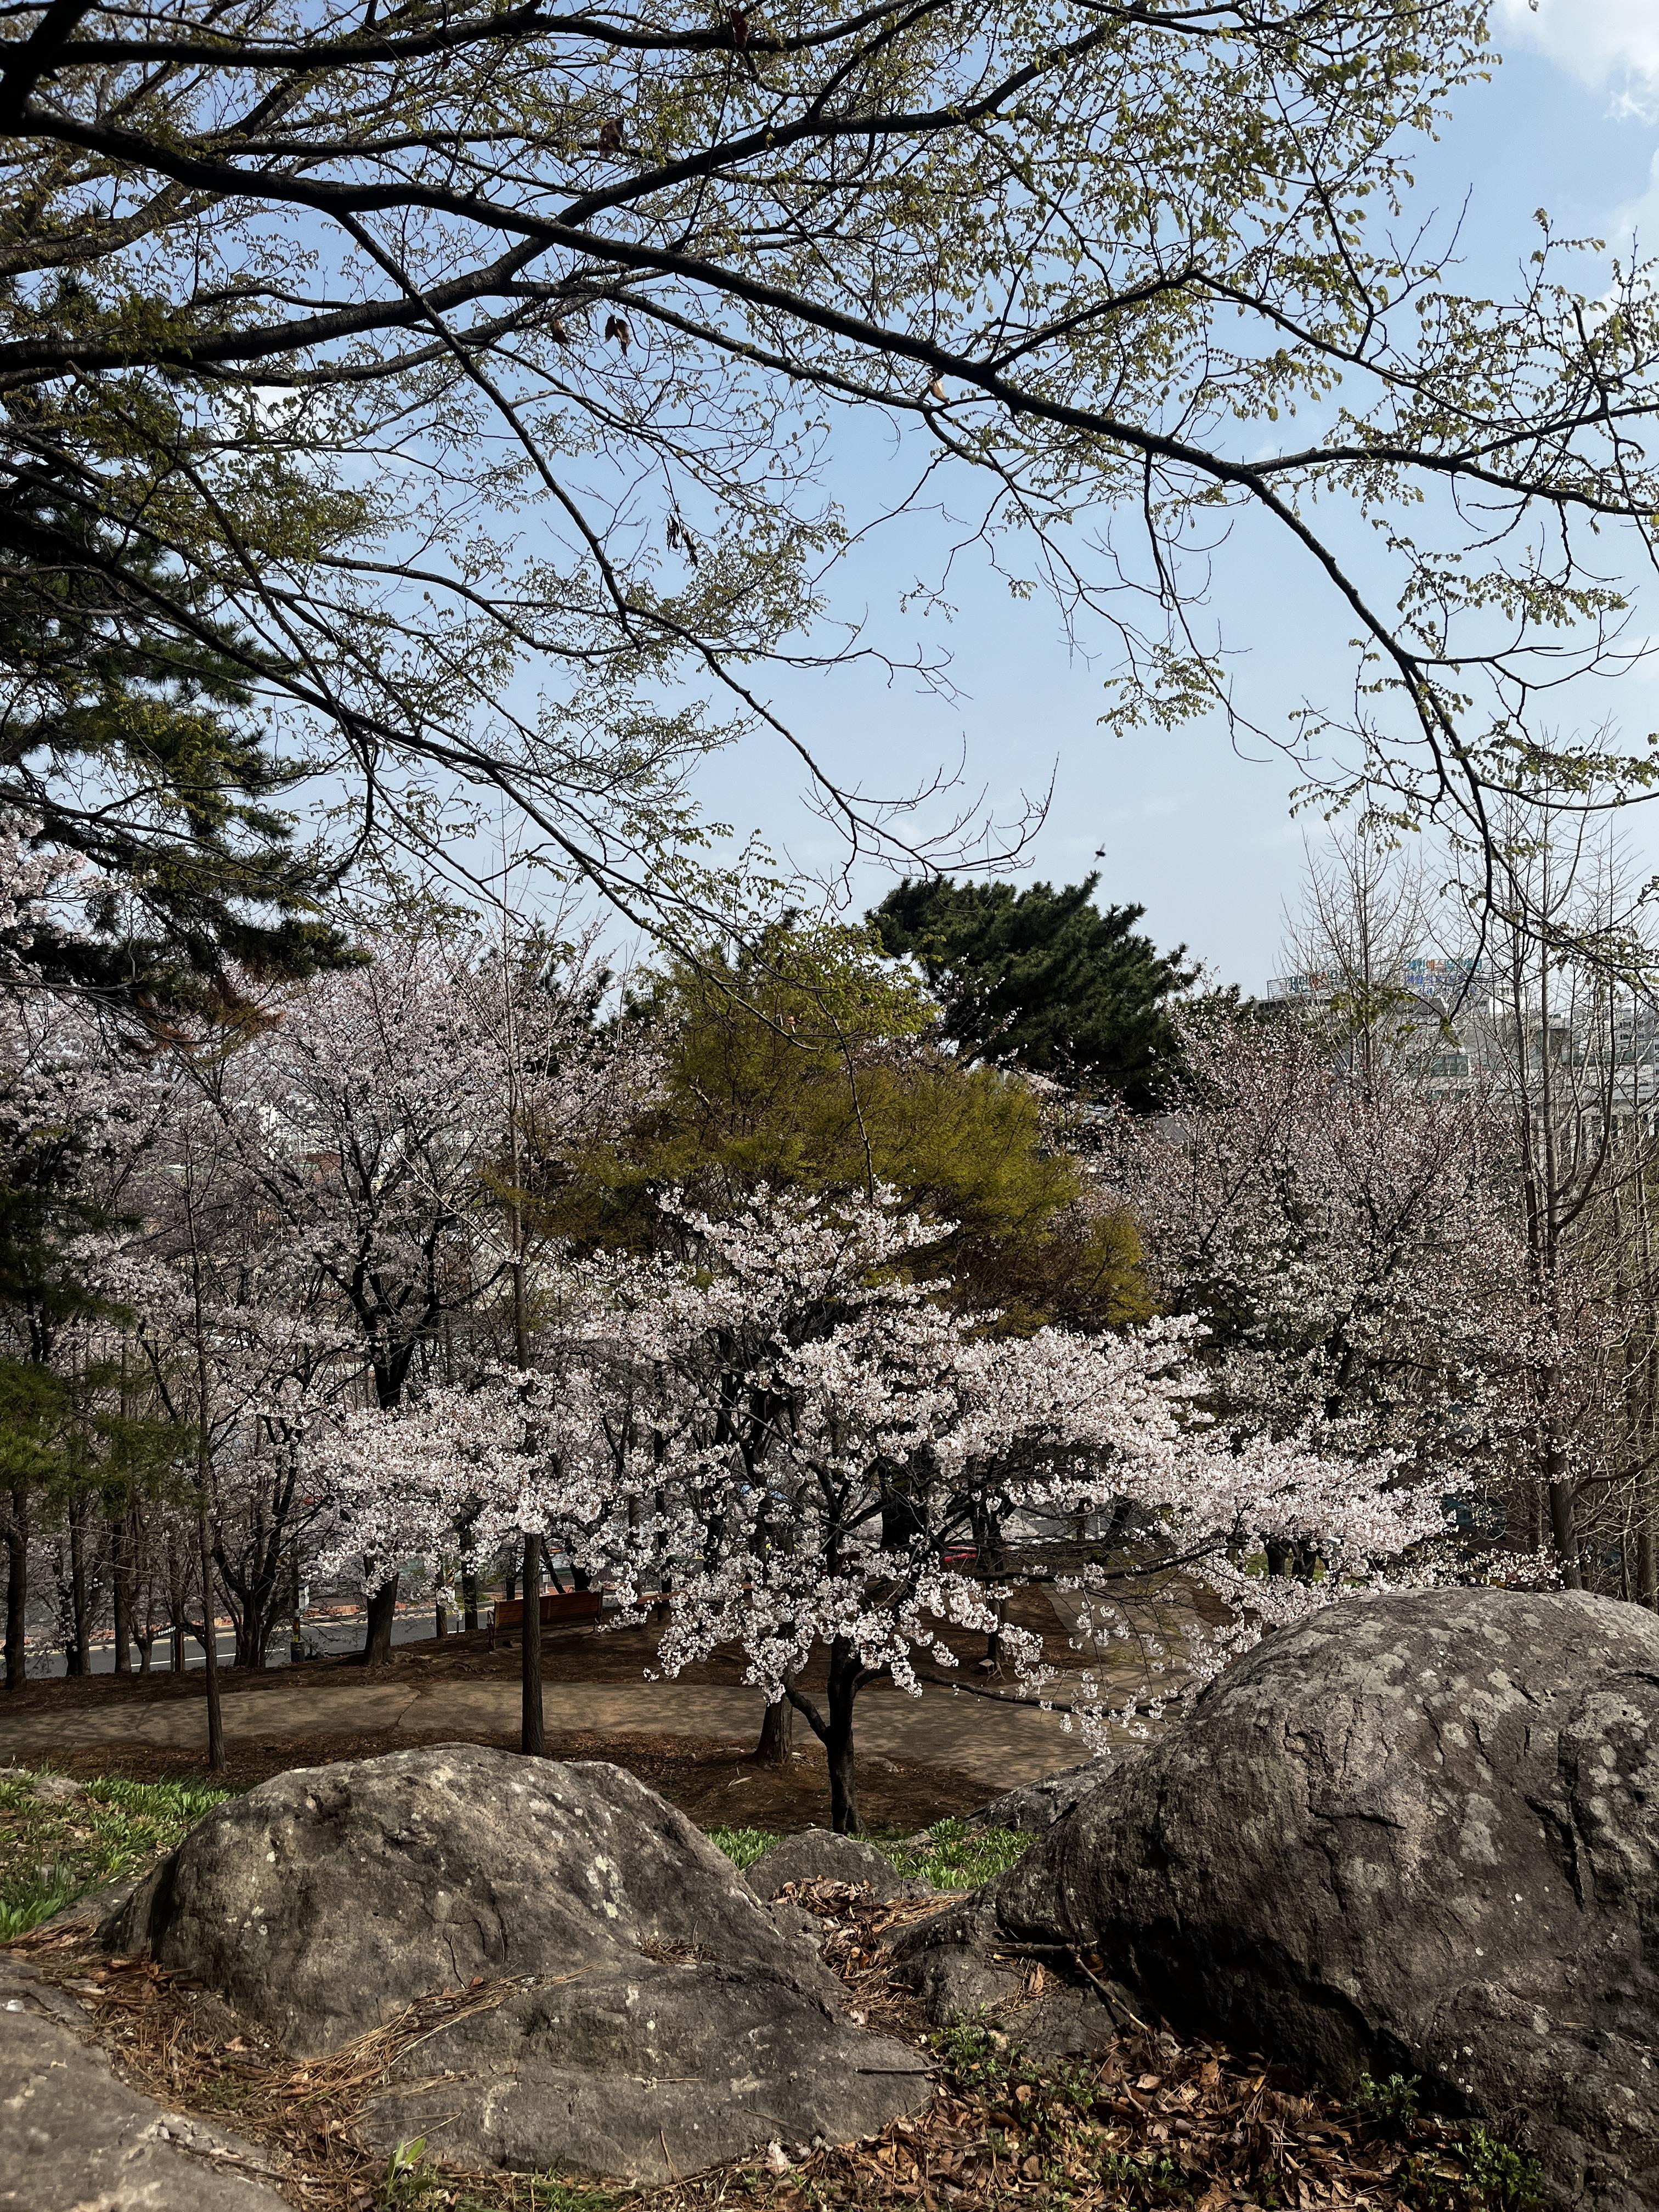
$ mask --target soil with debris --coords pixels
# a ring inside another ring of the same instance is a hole
[[[342,2051],[304,2063],[275,2049],[185,1976],[98,1952],[85,1929],[39,1929],[15,1947],[87,2010],[89,2030],[136,2086],[170,2105],[210,2116],[274,2153],[281,2190],[301,2212],[360,2212],[402,2205],[451,2212],[841,2212],[914,2205],[935,2212],[1017,2205],[1037,2212],[1174,2208],[1409,2208],[1409,2212],[1524,2212],[1538,2200],[1538,2176],[1523,2156],[1473,2125],[1416,2112],[1411,2084],[1394,2080],[1346,2104],[1310,2090],[1279,2069],[1206,2041],[1182,2041],[1154,2024],[1131,2029],[1089,2061],[1036,2069],[1019,2055],[1019,2008],[1042,1993],[1048,1967],[1033,1964],[1022,1994],[999,2018],[931,2033],[910,1996],[888,1977],[883,1935],[940,1907],[933,1899],[880,1906],[869,1891],[814,1882],[787,1893],[823,1923],[825,1958],[844,1981],[852,2016],[927,2051],[936,2074],[933,2107],[860,2144],[824,2150],[794,2166],[776,2145],[759,2160],[654,2191],[608,2190],[597,2183],[453,2171],[408,2154],[398,2172],[360,2148],[355,2129],[367,2101],[393,2062],[445,2021],[504,2002],[518,1984],[483,1984],[434,1994]]]
[[[830,1824],[830,1794],[824,1758],[815,1743],[780,1767],[758,1764],[751,1745],[679,1735],[575,1731],[549,1735],[545,1756],[560,1759],[604,1759],[632,1772],[703,1827],[750,1827],[782,1833]],[[228,1744],[226,1773],[210,1778],[204,1751],[143,1746],[29,1747],[27,1762],[86,1780],[115,1777],[138,1782],[206,1782],[233,1790],[248,1787],[297,1766],[309,1767],[455,1740],[453,1730],[426,1735],[402,1730],[235,1741]],[[862,1754],[859,1766],[860,1808],[867,1826],[879,1833],[912,1834],[935,1820],[977,1809],[988,1796],[984,1781],[949,1767]],[[518,1735],[469,1733],[467,1741],[516,1751]]]
[[[293,1687],[295,1680],[386,1682],[416,1672],[433,1680],[518,1680],[522,1660],[515,1636],[490,1647],[489,1631],[483,1627],[394,1644],[386,1662],[366,1670],[359,1652],[331,1654],[305,1659],[297,1669],[286,1666],[259,1669],[220,1666],[221,1689],[228,1697]],[[654,1668],[662,1624],[648,1620],[638,1626],[544,1629],[543,1675],[549,1682],[641,1683]],[[151,1673],[34,1678],[7,1695],[6,1711],[19,1714],[140,1701],[204,1697],[204,1678],[199,1665],[177,1674],[159,1664]],[[1060,1668],[1077,1666],[1078,1656],[1042,1590],[1023,1589],[1009,1601],[1008,1620],[1042,1636],[1048,1662]],[[738,1645],[727,1643],[673,1677],[677,1684],[731,1687],[744,1686],[747,1662]],[[970,1673],[984,1652],[983,1635],[941,1623],[938,1632]],[[799,1679],[807,1688],[822,1689],[827,1678],[828,1647],[820,1646]],[[885,1682],[872,1684],[866,1694],[901,1694]],[[1183,1587],[1182,1603],[1195,1601]]]

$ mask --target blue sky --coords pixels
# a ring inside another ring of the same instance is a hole
[[[1100,727],[1105,670],[1069,653],[1051,607],[1012,599],[1005,585],[967,562],[951,575],[954,621],[900,615],[897,603],[926,554],[915,538],[892,532],[854,560],[836,588],[841,606],[867,609],[874,632],[897,644],[910,630],[950,654],[956,698],[931,697],[909,679],[837,671],[773,687],[772,696],[838,776],[888,792],[915,786],[965,747],[966,782],[1003,808],[1055,775],[1055,800],[1033,853],[1039,873],[1069,879],[1100,865],[1104,896],[1142,902],[1160,942],[1184,941],[1220,979],[1255,988],[1276,969],[1282,907],[1300,872],[1304,826],[1288,818],[1291,769],[1270,750],[1240,756],[1219,728],[1118,738]],[[1533,210],[1546,207],[1563,231],[1600,235],[1624,252],[1633,236],[1659,247],[1659,0],[1497,0],[1493,33],[1506,58],[1491,83],[1463,94],[1442,141],[1414,165],[1426,198],[1445,210],[1469,200],[1462,246],[1467,288],[1502,296],[1534,239]],[[1239,544],[1217,607],[1230,641],[1286,694],[1342,685],[1347,627],[1265,537],[1261,554]],[[812,867],[832,859],[833,842],[801,805],[799,774],[783,752],[757,738],[708,768],[701,788],[710,811]],[[856,514],[879,495],[887,456],[873,434],[843,440],[832,485]],[[1614,704],[1626,729],[1659,727],[1659,676],[1625,678]],[[1634,831],[1637,852],[1659,868],[1659,817]],[[860,891],[878,897],[884,880],[870,876]]]

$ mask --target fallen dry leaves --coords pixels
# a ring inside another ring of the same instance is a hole
[[[793,2165],[782,2154],[650,2191],[550,2185],[526,2177],[424,2166],[391,2185],[384,2155],[362,2149],[356,2129],[367,2101],[394,2063],[442,2024],[500,2003],[522,1983],[501,1982],[434,1993],[342,2050],[309,2062],[294,2061],[184,1975],[99,1952],[85,1927],[39,1930],[14,1947],[86,2008],[90,2033],[136,2084],[172,2107],[200,2113],[261,2146],[270,2157],[270,2179],[301,2212],[362,2212],[380,2205],[492,2212],[847,2212],[918,2207],[924,2212],[1221,2212],[1256,2205],[1269,2212],[1526,2212],[1526,2188],[1498,2185],[1456,2123],[1406,2112],[1385,2121],[1300,2086],[1282,2070],[1150,2024],[1126,2028],[1097,2057],[1038,2068],[1019,2053],[1019,2009],[1072,1963],[1030,1961],[1020,1999],[1001,2014],[943,2033],[931,2032],[912,1996],[890,1978],[884,1936],[939,1909],[936,1900],[879,1905],[868,1890],[813,1882],[786,1893],[823,1923],[824,1956],[845,1984],[853,2017],[928,2051],[938,2086],[928,2110],[862,2143],[823,2150]]]

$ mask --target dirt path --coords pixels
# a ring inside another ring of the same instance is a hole
[[[233,1743],[273,1738],[301,1743],[309,1738],[378,1732],[467,1741],[517,1729],[519,1686],[509,1680],[368,1683],[357,1680],[288,1684],[225,1694],[222,1706],[227,1739]],[[974,1775],[993,1793],[1076,1762],[1083,1747],[1057,1715],[1012,1709],[932,1687],[919,1700],[896,1694],[866,1695],[857,1710],[860,1748],[888,1758],[932,1762]],[[550,1682],[543,1689],[549,1731],[660,1735],[665,1733],[725,1741],[753,1738],[763,1708],[755,1691],[680,1685]],[[202,1698],[173,1697],[7,1715],[0,1706],[0,1760],[22,1760],[45,1748],[124,1744],[185,1747],[196,1745],[204,1728]],[[798,1723],[797,1742],[810,1740]]]

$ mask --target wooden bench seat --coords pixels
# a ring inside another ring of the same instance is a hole
[[[543,1627],[598,1620],[604,1613],[604,1593],[599,1589],[544,1592],[538,1606]],[[525,1612],[523,1600],[498,1600],[490,1610],[489,1639],[492,1649],[498,1636],[522,1631]]]

